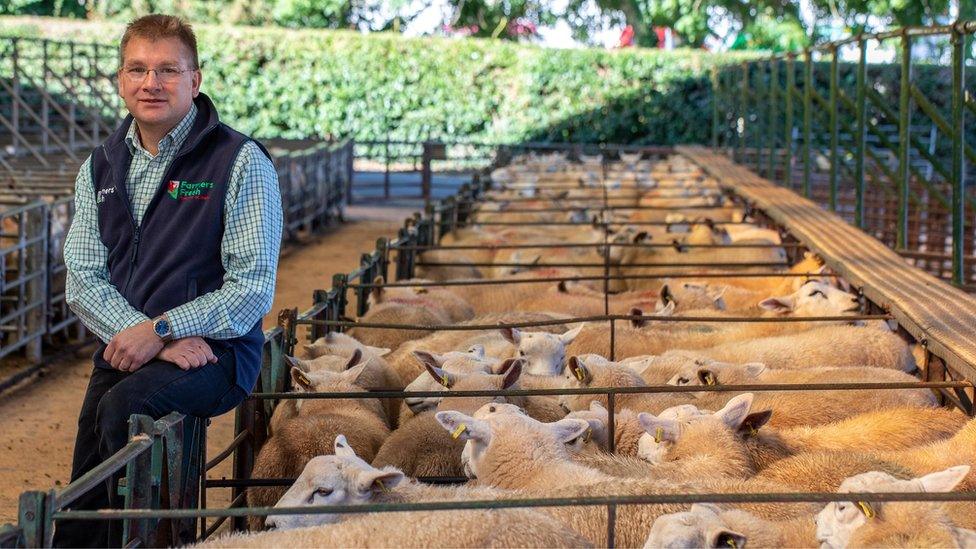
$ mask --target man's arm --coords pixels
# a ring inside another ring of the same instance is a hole
[[[100,239],[94,190],[89,157],[79,170],[75,186],[75,211],[64,246],[64,261],[67,268],[66,283],[66,301],[85,326],[104,342],[108,342],[120,331],[148,320],[146,315],[132,307],[110,282],[107,264],[108,251]]]
[[[280,192],[276,170],[271,162],[254,143],[248,142],[241,150],[235,162],[225,198],[224,217],[224,233],[221,249],[222,262],[225,274],[222,287],[166,312],[175,339],[198,336],[220,339],[228,339],[245,335],[270,309],[273,301],[276,273],[282,233],[282,210]]]

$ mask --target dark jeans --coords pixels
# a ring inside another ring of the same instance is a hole
[[[212,417],[230,411],[247,396],[245,391],[236,385],[234,352],[231,348],[218,356],[218,362],[185,371],[172,363],[159,360],[151,361],[132,374],[109,368],[101,357],[104,345],[96,351],[95,364],[80,413],[72,466],[71,481],[75,480],[122,448],[128,441],[128,419],[133,414],[142,414],[158,419],[173,411],[200,418]],[[100,547],[121,545],[121,524],[117,521],[70,521],[56,522],[54,545],[61,547]],[[122,508],[123,500],[117,493],[117,483],[121,473],[104,485],[92,490],[67,507],[76,510],[92,510],[104,508]],[[189,421],[188,427],[198,422]],[[184,439],[188,445],[191,439]]]

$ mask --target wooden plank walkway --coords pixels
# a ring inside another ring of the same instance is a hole
[[[910,265],[890,248],[804,197],[759,176],[725,156],[703,147],[676,147],[676,152],[687,157],[719,181],[720,185],[734,191],[788,230],[804,244],[824,258],[828,266],[864,292],[865,296],[890,312],[905,329],[920,342],[925,341],[932,352],[943,359],[956,379],[976,380],[976,298],[927,273]]]

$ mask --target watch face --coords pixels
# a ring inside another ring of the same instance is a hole
[[[170,330],[169,325],[167,320],[159,319],[154,325],[154,331],[158,336],[163,337],[169,334]]]

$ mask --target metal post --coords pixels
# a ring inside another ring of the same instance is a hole
[[[716,65],[712,67],[711,73],[712,95],[712,149],[718,149],[719,113],[720,82],[718,74],[718,67]]]
[[[423,144],[421,174],[421,194],[426,206],[429,206],[431,202],[431,181],[432,177],[431,164],[432,157],[429,144],[425,141]]]
[[[12,82],[13,94],[11,108],[11,123],[13,136],[12,143],[13,154],[17,154],[19,140],[16,138],[20,135],[19,126],[19,117],[20,107],[19,103],[21,99],[20,94],[19,69],[19,50],[18,46],[19,42],[15,37],[12,41],[13,50],[11,55],[12,67]]]
[[[839,102],[838,90],[839,84],[838,47],[835,43],[831,48],[831,59],[829,80],[830,84],[829,95],[830,152],[829,199],[829,207],[831,211],[836,211],[837,207],[838,179],[840,158],[838,158],[839,138],[838,118]]]
[[[811,153],[810,143],[812,132],[812,95],[813,83],[812,50],[808,48],[805,51],[804,73],[803,118],[803,196],[810,198],[810,186],[811,172],[810,151]]]
[[[784,151],[784,185],[788,188],[793,188],[793,133],[794,117],[793,94],[795,87],[795,55],[789,54],[786,58],[786,69],[787,73],[784,114],[785,114]]]
[[[899,130],[898,193],[898,220],[896,230],[897,239],[896,244],[896,250],[902,250],[907,249],[908,232],[908,204],[910,176],[909,163],[910,115],[911,103],[910,90],[912,37],[903,31],[902,36],[902,52],[900,82]]]
[[[863,230],[865,224],[864,213],[865,213],[864,198],[866,184],[864,164],[866,151],[866,95],[865,91],[866,79],[866,64],[867,42],[862,35],[859,39],[859,59],[856,78],[856,125],[855,146],[856,153],[855,158],[855,225]]]
[[[745,162],[745,152],[746,136],[748,125],[748,102],[749,84],[748,82],[750,70],[747,62],[742,63],[743,74],[741,88],[741,107],[736,125],[736,130],[738,141],[738,153],[736,161],[741,163]]]
[[[764,81],[765,72],[762,65],[757,62],[756,64],[757,70],[755,88],[755,102],[756,108],[755,117],[755,128],[756,128],[754,145],[755,151],[755,172],[760,175],[762,164],[762,154],[765,144],[765,137],[764,126],[762,123],[762,113],[767,110],[762,107],[762,94],[765,88]]]
[[[965,198],[966,192],[964,147],[965,147],[964,111],[965,91],[965,52],[966,36],[962,33],[961,24],[957,22],[953,27],[951,36],[952,50],[952,128],[954,132],[951,155],[952,195],[952,282],[957,285],[962,285],[965,281]]]
[[[779,63],[777,58],[771,58],[770,63],[769,100],[769,114],[767,131],[770,140],[768,164],[766,174],[766,178],[772,181],[776,179],[775,169],[776,159],[778,152],[776,146],[776,125],[778,117],[779,73]]]

